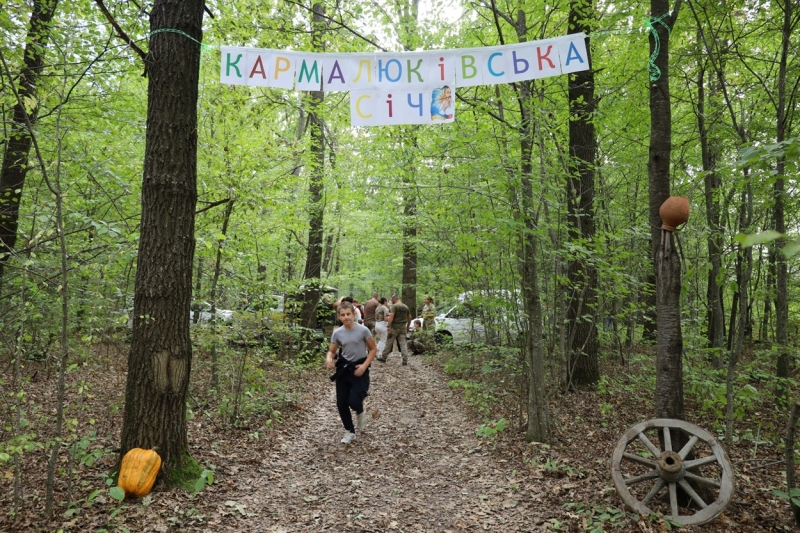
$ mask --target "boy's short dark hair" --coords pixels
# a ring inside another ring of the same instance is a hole
[[[350,309],[354,314],[354,306],[351,301],[343,300],[338,307],[337,312],[337,313],[344,309]]]

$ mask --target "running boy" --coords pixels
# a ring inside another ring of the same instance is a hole
[[[355,427],[350,409],[356,411],[358,430],[363,429],[366,424],[366,412],[363,404],[369,388],[369,367],[377,352],[377,346],[368,328],[355,322],[355,314],[353,304],[343,300],[337,307],[337,315],[343,326],[333,332],[329,349],[326,355],[326,365],[329,370],[337,369],[331,378],[336,384],[336,404],[345,432],[341,442],[348,445],[355,437]],[[335,354],[340,346],[342,348],[341,356],[334,361]]]

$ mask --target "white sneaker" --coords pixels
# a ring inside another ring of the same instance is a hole
[[[361,413],[357,415],[357,428],[358,430],[362,430],[366,426],[367,420],[366,414],[366,409],[364,409]]]
[[[354,440],[356,436],[354,432],[346,431],[341,441],[341,443],[345,444],[349,444],[350,443]]]

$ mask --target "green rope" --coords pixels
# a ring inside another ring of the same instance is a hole
[[[646,21],[646,27],[649,28],[653,36],[654,42],[654,50],[649,59],[648,64],[648,68],[650,72],[650,81],[654,82],[660,79],[661,73],[659,67],[654,63],[660,51],[660,42],[659,35],[655,26],[657,24],[661,24],[666,30],[669,35],[671,32],[669,26],[663,21],[670,13],[665,13],[664,15],[654,18],[652,17]]]
[[[204,44],[185,32],[176,29],[168,28],[162,28],[150,32],[149,37],[157,34],[166,32],[175,33],[182,35],[186,37],[200,45],[203,51],[213,49],[214,46]]]

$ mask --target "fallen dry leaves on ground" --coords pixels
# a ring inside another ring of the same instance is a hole
[[[116,502],[103,490],[89,503],[88,495],[104,487],[103,477],[113,465],[114,453],[107,453],[90,467],[76,463],[66,451],[62,454],[56,489],[58,504],[55,518],[46,522],[42,517],[47,453],[41,450],[27,454],[24,465],[24,507],[14,521],[9,515],[13,492],[11,471],[0,471],[0,531],[307,532],[475,532],[597,531],[652,532],[667,530],[668,524],[627,512],[610,482],[609,459],[617,440],[630,425],[650,418],[648,399],[578,392],[553,402],[554,441],[551,445],[527,444],[515,423],[492,439],[475,437],[480,422],[432,359],[415,356],[405,368],[396,357],[371,369],[371,393],[367,401],[370,422],[351,445],[339,444],[343,431],[334,407],[334,391],[324,370],[284,374],[285,383],[296,393],[294,402],[283,406],[283,422],[270,429],[262,427],[236,428],[222,422],[218,416],[205,416],[200,405],[188,425],[192,454],[202,464],[216,466],[216,483],[193,495],[157,484],[153,492],[142,500]],[[766,444],[754,450],[751,445],[730,450],[737,476],[737,492],[724,515],[711,524],[686,529],[690,531],[758,532],[795,530],[787,504],[769,491],[782,485],[781,449]],[[70,374],[70,391],[83,379],[91,395],[69,400],[79,436],[96,431],[91,447],[109,450],[117,445],[124,388],[124,365],[120,356],[100,371],[86,367]],[[47,381],[39,374],[29,386],[28,401],[49,414],[55,411],[54,377]],[[200,372],[193,379],[197,381],[208,378]]]

